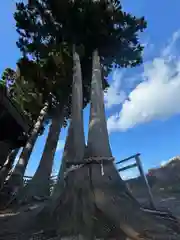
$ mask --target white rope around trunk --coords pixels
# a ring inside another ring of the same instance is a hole
[[[112,157],[106,158],[108,157],[88,157],[87,159],[86,157],[82,163],[81,162],[79,163],[73,164],[68,168],[67,169],[65,173],[64,174],[64,180],[68,175],[69,173],[79,169],[83,167],[88,164],[100,164],[101,166],[101,173],[102,177],[104,174],[104,170],[103,163],[106,162],[110,162],[114,161],[114,158]]]

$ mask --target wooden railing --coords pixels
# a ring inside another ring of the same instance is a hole
[[[146,175],[144,172],[143,167],[140,159],[140,155],[142,154],[138,153],[136,154],[131,156],[120,161],[116,163],[116,165],[128,162],[130,160],[134,159],[135,163],[127,165],[128,166],[124,166],[118,169],[119,173],[120,172],[136,167],[138,168],[140,175],[143,180],[146,187],[149,198],[149,200],[151,207],[155,208],[155,205],[153,197],[150,186],[149,185]]]

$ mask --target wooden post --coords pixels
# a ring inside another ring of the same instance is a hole
[[[140,174],[142,177],[147,188],[149,197],[150,205],[152,208],[156,209],[153,197],[148,181],[144,172],[143,169],[140,158],[140,156],[139,158],[140,154],[137,154],[135,157],[135,161],[136,159],[137,166],[140,172]]]

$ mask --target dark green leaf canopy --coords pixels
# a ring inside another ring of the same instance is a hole
[[[16,22],[17,31],[19,34],[17,45],[23,55],[18,64],[21,76],[28,81],[33,81],[37,89],[42,95],[44,102],[50,95],[55,104],[59,102],[63,102],[65,98],[68,103],[67,109],[70,109],[70,100],[73,70],[72,51],[72,46],[75,45],[80,57],[83,76],[83,89],[84,107],[89,101],[90,84],[92,71],[92,53],[94,49],[98,49],[100,57],[104,80],[103,85],[104,89],[108,87],[107,76],[114,66],[121,67],[134,67],[142,62],[142,52],[143,48],[139,42],[138,34],[146,28],[146,23],[143,17],[137,18],[123,11],[120,0],[32,0],[25,4],[21,2],[16,4],[16,11],[14,15]]]

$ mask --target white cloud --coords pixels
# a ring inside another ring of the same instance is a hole
[[[65,143],[65,141],[63,140],[59,140],[57,146],[57,151],[59,151],[63,150]]]
[[[115,70],[113,74],[112,81],[112,82],[108,90],[104,95],[105,104],[106,108],[110,108],[115,105],[119,105],[120,104],[125,100],[126,96],[125,92],[121,90],[121,86],[123,74],[120,70]]]
[[[128,99],[124,101],[121,111],[112,116],[108,120],[108,130],[110,131],[125,130],[133,127],[139,124],[151,121],[155,119],[164,119],[170,117],[175,114],[179,114],[180,112],[180,57],[174,54],[177,42],[180,38],[180,31],[174,33],[170,42],[163,50],[160,56],[155,58],[151,63],[146,63],[144,66],[144,70],[141,76],[142,82],[136,86],[134,90],[129,94]]]
[[[168,45],[164,48],[162,52],[162,56],[167,57],[172,57],[174,50],[175,50],[174,47],[175,46],[177,41],[179,40],[180,36],[180,30],[179,30],[175,32],[174,33],[171,39],[170,40]]]

